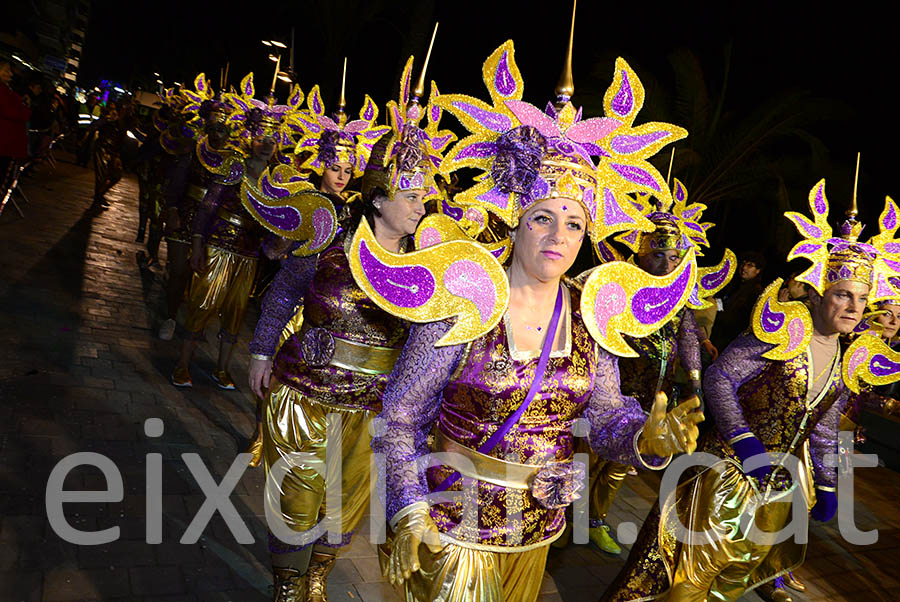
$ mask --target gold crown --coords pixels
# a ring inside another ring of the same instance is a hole
[[[648,218],[656,227],[653,232],[646,232],[640,233],[640,241],[638,249],[638,254],[645,254],[657,251],[670,250],[678,250],[682,252],[687,252],[683,243],[681,231],[674,219],[667,214],[657,212],[649,215]]]
[[[825,283],[827,288],[842,280],[849,280],[856,281],[871,285],[873,280],[875,258],[868,252],[856,245],[851,244],[845,247],[834,249],[829,253],[826,265],[826,274]]]

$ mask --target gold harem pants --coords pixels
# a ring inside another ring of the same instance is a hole
[[[239,331],[256,275],[257,259],[236,254],[215,247],[207,246],[207,258],[205,270],[202,274],[194,274],[190,287],[187,311],[184,326],[185,330],[196,337],[200,335],[207,324],[214,316],[219,316],[221,332],[228,334],[232,342]]]
[[[369,500],[370,462],[371,454],[369,425],[375,413],[364,409],[345,409],[319,403],[274,379],[273,384],[267,395],[263,418],[263,449],[267,476],[275,464],[283,459],[291,467],[276,490],[267,485],[266,500],[269,511],[280,517],[291,530],[298,532],[309,531],[327,516],[339,518],[345,546],[365,513]],[[340,486],[339,507],[329,506],[330,501],[326,492],[327,476],[334,474],[340,467]],[[327,441],[327,417],[330,413],[340,418],[339,440]],[[297,452],[310,454],[315,461],[292,461],[289,456]],[[324,535],[320,542],[326,542]]]
[[[406,602],[535,602],[539,594],[544,574],[549,545],[544,545],[527,551],[502,553],[474,549],[451,543],[435,554],[425,545],[420,545],[419,550],[420,569],[404,582],[403,591]],[[380,559],[384,570],[389,544],[380,549]]]
[[[592,521],[605,521],[609,510],[628,473],[629,467],[628,465],[601,458],[591,450],[588,443],[583,439],[579,439],[577,444],[577,452],[589,453],[589,464],[588,468],[589,480],[589,517]]]
[[[806,545],[796,543],[793,538],[776,543],[773,535],[791,521],[791,490],[778,494],[766,505],[758,506],[759,496],[751,482],[733,462],[724,460],[681,483],[663,503],[661,510],[655,505],[645,522],[624,568],[602,598],[603,602],[632,602],[650,600],[691,601],[734,601],[746,592],[799,566],[804,561]],[[675,520],[694,532],[679,541]],[[752,538],[749,534],[747,519],[752,515],[758,532]],[[808,484],[804,482],[798,485],[809,505]]]

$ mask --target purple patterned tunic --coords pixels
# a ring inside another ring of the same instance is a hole
[[[167,237],[179,242],[191,243],[191,229],[195,213],[214,177],[195,156],[194,152],[189,152],[177,157],[169,169],[166,178],[168,182],[165,193],[165,200],[166,208],[173,207],[177,208],[179,214],[180,228]]]
[[[707,371],[704,381],[708,407],[717,429],[702,442],[698,449],[723,457],[738,458],[728,441],[748,431],[753,433],[770,453],[798,450],[808,437],[816,486],[836,486],[836,468],[827,466],[824,460],[826,453],[837,453],[837,438],[839,417],[850,397],[850,391],[844,386],[839,364],[827,386],[817,399],[810,403],[809,418],[804,421],[807,410],[807,395],[810,367],[807,353],[802,353],[789,361],[770,361],[761,356],[773,346],[762,342],[748,332],[736,339]],[[776,489],[784,489],[791,484],[789,477],[775,482]]]
[[[242,256],[256,258],[260,257],[261,243],[265,233],[264,229],[243,206],[240,200],[240,184],[224,184],[217,182],[211,182],[195,215],[192,226],[192,232],[203,236],[205,244]]]
[[[368,374],[333,365],[310,365],[304,358],[304,349],[309,354],[311,342],[322,341],[308,334],[312,330],[327,331],[331,336],[366,345],[399,349],[407,338],[408,324],[378,308],[356,284],[351,273],[345,250],[345,236],[339,235],[326,250],[319,254],[314,276],[303,301],[303,327],[286,341],[275,356],[272,373],[280,382],[321,403],[352,408],[362,408],[379,411],[387,374]],[[299,298],[289,292],[291,286],[298,292],[304,288],[304,275],[309,273],[309,262],[287,260],[295,273],[286,272],[285,279],[292,279],[292,285],[278,286],[270,295],[278,295],[266,301],[283,309]],[[254,349],[266,354],[273,350],[281,328],[273,325],[289,312],[282,311],[279,318],[257,330],[261,339],[254,338]]]
[[[451,327],[447,321],[414,326],[386,389],[382,417],[388,423],[385,434],[372,440],[373,449],[386,457],[388,517],[422,499],[455,471],[441,464],[423,472],[421,462],[430,451],[427,438],[434,428],[470,449],[478,448],[518,408],[531,384],[537,364],[537,353],[522,358],[511,346],[504,323],[468,345],[435,348],[434,343]],[[576,308],[567,323],[570,349],[553,352],[539,391],[520,421],[488,455],[512,462],[538,464],[571,459],[574,449],[573,422],[586,417],[590,426],[589,440],[594,450],[603,457],[630,464],[637,463],[632,440],[646,419],[635,400],[620,395],[616,359],[598,347],[587,331]],[[441,532],[464,546],[512,552],[551,542],[564,528],[564,509],[545,509],[528,490],[511,488],[463,477],[447,490],[453,492],[477,482],[478,508],[477,525],[463,519],[462,503],[439,503],[431,506],[431,515]],[[579,308],[579,292],[572,291],[570,307]]]

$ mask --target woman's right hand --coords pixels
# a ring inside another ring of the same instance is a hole
[[[263,359],[251,358],[249,366],[249,384],[251,389],[258,397],[263,398],[266,390],[268,389],[272,372],[273,359]]]

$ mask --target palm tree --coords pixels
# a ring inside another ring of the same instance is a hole
[[[677,144],[673,172],[688,188],[691,200],[709,206],[705,217],[719,225],[709,233],[714,246],[722,246],[724,236],[733,238],[739,222],[745,230],[748,214],[762,225],[780,224],[782,212],[792,208],[803,209],[810,184],[819,178],[827,154],[823,143],[809,128],[814,125],[837,118],[843,107],[837,102],[814,97],[803,91],[775,92],[762,104],[750,111],[733,110],[727,101],[728,85],[731,77],[732,47],[728,43],[723,53],[721,84],[715,88],[711,86],[698,56],[690,50],[678,49],[668,55],[673,85],[666,86],[648,70],[634,63],[647,92],[641,118],[675,123],[689,130],[689,136]],[[757,248],[782,247],[789,244],[788,229],[764,226],[757,234],[764,233],[767,240],[754,239]],[[578,96],[588,114],[602,113],[602,90],[581,89],[586,94]],[[600,55],[595,61],[589,82],[606,82],[613,57]],[[668,166],[669,154],[655,158],[656,166],[664,173]]]

